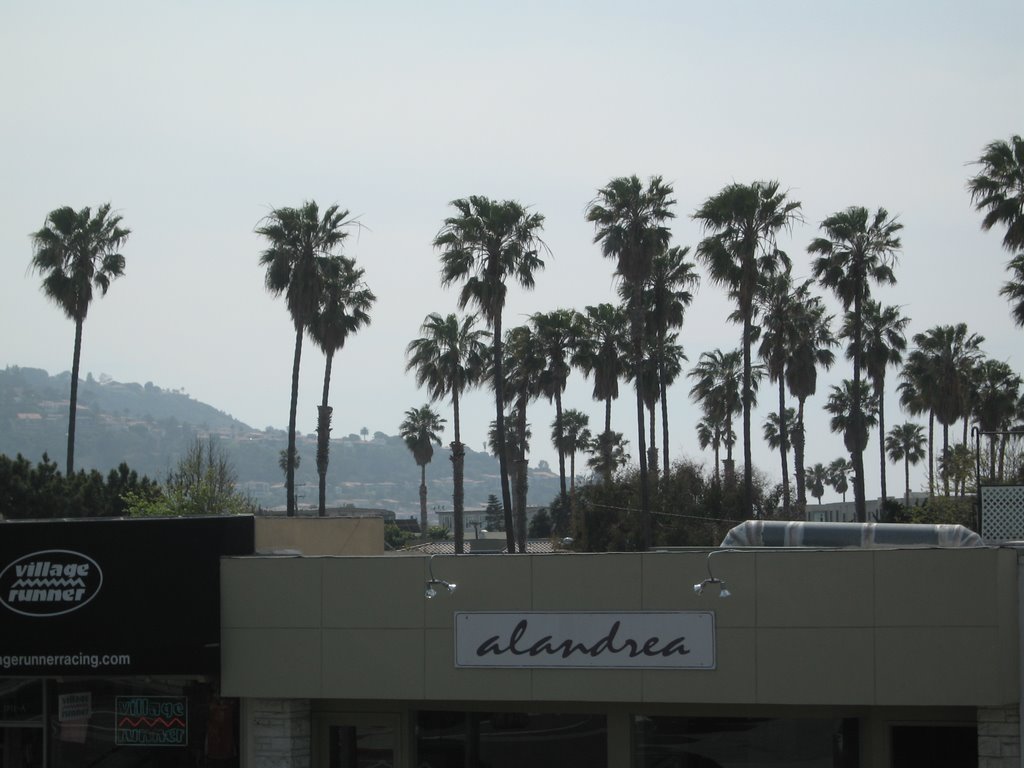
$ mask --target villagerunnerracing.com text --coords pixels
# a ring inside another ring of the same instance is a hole
[[[0,668],[7,670],[14,670],[24,667],[75,667],[95,669],[106,667],[127,666],[131,664],[131,654],[92,654],[78,653],[76,654],[0,655]]]

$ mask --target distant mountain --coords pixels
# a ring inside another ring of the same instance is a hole
[[[256,430],[229,415],[182,392],[163,389],[153,384],[121,383],[102,375],[98,381],[90,376],[80,382],[76,434],[76,468],[106,472],[124,462],[140,473],[161,480],[195,438],[215,438],[225,447],[235,467],[239,484],[267,509],[284,505],[283,475],[278,464],[281,451],[286,447],[287,435],[283,430]],[[377,433],[369,441],[354,435],[332,439],[328,481],[328,505],[390,509],[403,515],[418,513],[419,469],[400,437]],[[65,454],[70,373],[51,376],[45,370],[12,366],[0,371],[0,453],[39,461],[45,453],[61,464]],[[465,466],[466,508],[483,508],[490,493],[500,497],[497,461],[492,456],[467,448]],[[300,462],[295,478],[301,507],[316,505],[318,481],[315,469],[316,438],[301,434],[297,437]],[[428,499],[431,509],[451,509],[452,483],[448,449],[436,449],[433,461],[427,466]],[[558,494],[558,477],[543,469],[531,469],[529,505],[546,505]]]

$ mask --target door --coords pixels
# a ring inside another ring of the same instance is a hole
[[[315,718],[314,737],[314,764],[319,768],[396,768],[401,765],[400,719],[397,715],[345,714],[320,714]]]

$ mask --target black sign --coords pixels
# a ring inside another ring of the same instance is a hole
[[[0,524],[0,677],[37,675],[214,674],[219,670],[219,561],[222,556],[251,554],[254,550],[254,519],[250,516],[221,517],[12,521]]]

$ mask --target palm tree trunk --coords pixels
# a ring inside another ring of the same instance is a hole
[[[515,553],[516,545],[513,518],[506,445],[504,415],[504,384],[502,334],[502,320],[500,310],[493,318],[493,380],[495,393],[496,425],[496,437],[500,479],[506,536],[506,545],[508,553]],[[462,550],[457,547],[456,551],[460,554]]]
[[[998,481],[1003,483],[1004,479],[1005,458],[1008,441],[1008,437],[1005,433],[1000,437],[1000,442],[998,464]]]
[[[654,404],[652,403],[648,410],[649,421],[650,439],[648,450],[648,464],[649,472],[657,475],[658,467],[658,452],[656,444],[657,440],[656,421],[656,409]]]
[[[750,309],[744,313],[743,324],[743,389],[742,394],[744,454],[744,502],[743,513],[746,520],[751,518],[753,507],[752,454],[751,433],[751,407],[752,403],[751,370],[752,319]]]
[[[720,468],[720,452],[721,438],[717,426],[713,444],[715,468],[714,469],[714,481],[716,485],[720,487],[721,483]]]
[[[793,435],[794,457],[794,471],[797,489],[797,513],[799,517],[806,519],[806,477],[804,461],[805,457],[804,398],[798,398],[797,424]]]
[[[989,440],[990,446],[989,445],[990,461],[990,472],[989,474],[990,482],[994,481],[996,474],[996,453],[995,436],[991,435]],[[976,478],[976,482],[980,485],[981,479],[980,478]]]
[[[71,375],[71,386],[69,398],[69,407],[68,436],[65,470],[66,476],[71,477],[74,472],[74,454],[77,410],[78,388],[83,322],[80,318],[75,320],[75,337],[73,353],[73,361]]]
[[[632,287],[632,293],[630,311],[634,377],[636,384],[636,406],[638,441],[639,480],[640,486],[640,544],[638,548],[642,551],[649,550],[652,542],[650,519],[646,433],[644,413],[645,408],[642,395],[643,391],[643,326],[642,285],[637,281]]]
[[[296,434],[296,422],[300,364],[304,328],[301,323],[297,323],[291,385],[291,397],[290,404],[286,471],[287,517],[296,515],[295,480]]]
[[[904,504],[905,510],[909,510],[910,502],[909,495],[910,497],[909,460],[909,453],[904,453],[905,463],[905,502]]]
[[[426,462],[420,465],[421,473],[421,481],[419,489],[420,514],[421,526],[424,531],[426,530],[427,506],[427,487],[425,479]]]
[[[885,428],[884,405],[884,378],[878,382],[876,390],[878,401],[878,416],[879,420],[878,427],[880,459],[880,482],[881,498],[883,507],[887,498],[887,483],[886,472],[887,468],[885,446]]]
[[[929,470],[928,469],[929,489],[929,497],[934,496],[935,489],[934,476],[934,457],[933,453],[934,437],[934,411],[930,409],[929,414],[928,456]]]
[[[326,516],[326,479],[329,460],[329,443],[332,408],[328,405],[331,374],[333,359],[333,350],[329,349],[326,353],[326,358],[322,402],[318,412],[318,426],[317,431],[318,443],[316,459],[319,481],[318,504],[318,516],[322,517]]]
[[[859,287],[855,294],[853,312],[854,325],[853,388],[851,400],[850,427],[854,436],[852,443],[851,458],[854,472],[853,483],[856,521],[860,523],[866,523],[866,512],[863,455],[861,440],[863,418],[860,392],[862,357],[862,337],[861,330],[862,308],[861,293]]]
[[[518,452],[517,460],[518,468],[516,479],[515,508],[514,512],[516,539],[519,551],[525,552],[527,536],[526,509],[528,490],[528,465],[526,457],[527,406],[528,398],[528,392],[522,391],[516,409],[516,425]]]
[[[944,495],[948,497],[949,493],[950,457],[949,456],[949,424],[943,424],[943,448],[942,457],[944,465],[943,477]]]
[[[662,425],[663,479],[668,479],[670,472],[669,437],[668,416],[666,375],[664,361],[664,339],[662,339],[662,350],[659,362],[661,410]]]
[[[458,394],[454,387],[452,391],[454,440],[450,445],[451,449],[451,459],[453,467],[453,519],[456,553],[462,553],[464,546],[463,524],[464,518],[464,466],[465,450],[461,440],[460,408]],[[426,510],[421,509],[421,521],[422,535],[425,539],[427,532],[427,525]]]
[[[778,378],[779,394],[779,427],[780,449],[783,490],[783,512],[787,519],[790,515],[790,494],[788,468],[788,438],[785,411],[785,383],[784,370],[780,370]]]
[[[612,479],[612,459],[611,430],[611,411],[612,399],[610,396],[605,399],[605,421],[604,432],[605,438],[601,444],[603,467],[604,482],[606,486],[610,486]]]
[[[568,498],[566,480],[565,453],[563,449],[563,416],[561,394],[556,388],[554,399],[556,408],[556,419],[557,449],[559,465],[560,495],[561,503],[564,509],[568,503]]]

